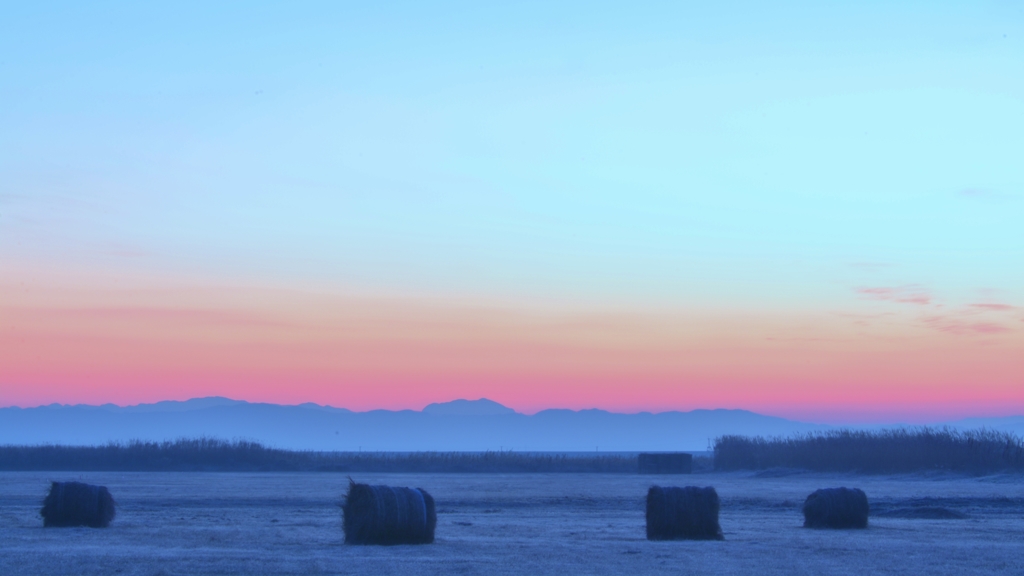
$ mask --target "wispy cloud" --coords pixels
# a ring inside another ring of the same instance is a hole
[[[975,198],[986,197],[990,197],[994,194],[989,190],[978,188],[967,188],[959,191],[960,196]]]
[[[996,201],[1001,200],[1006,200],[1012,198],[1012,196],[1003,192],[982,188],[967,188],[958,191],[957,195],[964,198],[968,198],[978,200],[992,200]]]
[[[985,311],[996,311],[994,312],[1012,311],[1017,309],[1017,307],[1008,304],[996,303],[977,303],[969,305],[973,308]]]
[[[975,334],[988,335],[1009,332],[1011,329],[1003,325],[990,322],[967,322],[947,316],[932,316],[924,319],[925,324],[932,328],[942,332],[957,335],[964,335]]]
[[[116,248],[102,252],[107,255],[122,258],[142,258],[150,256],[149,252],[141,250],[128,248]]]
[[[852,262],[848,265],[855,268],[870,270],[886,268],[890,268],[894,264],[883,262],[860,261],[858,262]]]
[[[0,193],[0,203],[11,203],[28,199],[28,196],[24,194],[10,193]]]
[[[907,285],[896,287],[862,287],[856,289],[857,293],[868,299],[922,305],[930,304],[932,300],[932,296],[927,290],[920,286],[916,285]]]
[[[938,302],[926,287],[916,284],[898,286],[862,287],[856,289],[857,294],[866,299],[916,305],[922,307],[922,315],[918,317],[918,321],[928,328],[952,335],[992,335],[1015,331],[1017,329],[1000,322],[1015,319],[1016,313],[1007,318],[1005,313],[1021,311],[1021,307],[1001,302],[985,301],[949,308]],[[864,323],[863,318],[858,323]]]
[[[871,314],[839,312],[835,313],[835,316],[846,319],[853,324],[859,326],[869,326],[874,324],[878,321],[888,317],[898,316],[898,312],[889,312],[875,313]]]

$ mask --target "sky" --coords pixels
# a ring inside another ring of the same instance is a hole
[[[1024,6],[1017,2],[721,2],[609,3],[559,2],[19,3],[0,18],[0,407],[54,403],[128,404],[214,395],[291,404],[309,401],[360,410],[420,408],[431,402],[486,397],[527,413],[547,408],[600,408],[621,412],[738,408],[818,422],[933,421],[958,417],[1024,414]]]

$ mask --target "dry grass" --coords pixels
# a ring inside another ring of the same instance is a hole
[[[721,471],[784,468],[834,472],[899,473],[933,470],[945,470],[979,474],[1010,470],[1024,470],[1024,440],[1014,434],[983,429],[964,431],[923,427],[870,431],[836,430],[775,438],[728,436],[717,438],[714,443],[714,468]]]
[[[817,474],[765,477],[744,473],[712,473],[679,479],[715,486],[722,500],[721,521],[725,542],[648,542],[644,532],[644,495],[653,478],[623,474],[359,474],[354,479],[371,483],[423,486],[436,497],[438,514],[437,543],[425,546],[365,547],[344,546],[338,504],[348,482],[346,474],[266,473],[71,473],[0,473],[0,574],[132,574],[625,574],[1024,574],[1019,542],[1024,529],[1024,479],[1019,476],[974,477],[954,476],[856,477]],[[965,515],[967,519],[935,520],[900,517],[872,517],[870,529],[857,531],[804,530],[799,505],[815,488],[846,483],[863,487],[877,511],[943,507]],[[119,516],[109,529],[43,529],[37,511],[50,479],[75,479],[109,486],[119,504]]]
[[[71,446],[57,445],[23,446],[12,445],[0,446],[0,471],[178,471],[239,472],[270,471],[339,472],[452,472],[507,473],[511,472],[600,473],[635,473],[638,469],[636,455],[602,454],[566,454],[507,452],[323,452],[274,449],[252,441],[228,441],[211,438],[189,438],[172,441],[115,443],[100,446]]]

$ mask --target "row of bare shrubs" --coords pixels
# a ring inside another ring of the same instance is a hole
[[[720,471],[782,468],[832,472],[897,473],[943,470],[978,474],[1005,471],[1024,471],[1024,441],[1014,434],[984,429],[964,431],[954,429],[921,427],[867,431],[839,430],[807,433],[786,437],[765,438],[761,437],[727,436],[717,438],[713,445],[714,469]]]
[[[199,438],[160,442],[112,443],[100,446],[0,446],[0,471],[251,471],[402,472],[493,472],[636,473],[637,456],[620,454],[555,454],[516,452],[333,452],[293,451],[270,448],[256,442]],[[722,435],[713,442],[713,468],[718,471],[783,468],[830,472],[899,473],[939,470],[973,473],[1024,471],[1024,440],[1013,434],[989,430],[961,431],[947,428],[937,429],[924,427],[868,431],[839,430],[771,438]],[[703,471],[710,467],[703,457],[694,458],[694,471]]]
[[[160,442],[146,442],[112,443],[100,446],[74,446],[52,445],[28,446],[0,446],[0,470],[13,471],[312,471],[339,472],[567,472],[637,472],[636,456],[618,455],[577,455],[509,452],[333,452],[293,451],[270,448],[253,441],[229,441],[207,438],[197,438]]]

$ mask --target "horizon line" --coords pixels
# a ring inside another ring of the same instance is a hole
[[[360,410],[309,401],[291,404],[239,399],[217,395],[194,397],[182,400],[170,399],[132,404],[119,404],[112,402],[97,404],[80,403],[74,404],[55,402],[30,406],[6,405],[0,409],[16,408],[25,410],[52,407],[72,408],[77,407],[99,408],[110,407],[121,409],[149,406],[165,403],[184,404],[190,402],[206,400],[218,400],[241,404],[299,408],[313,406],[320,408],[343,411],[355,414],[365,414],[373,412],[384,412],[399,413],[403,412],[424,413],[431,406],[466,402],[470,403],[487,402],[511,411],[509,415],[532,416],[549,411],[559,411],[575,413],[594,412],[626,416],[674,414],[688,414],[696,412],[740,412],[802,424],[836,427],[847,426],[902,426],[921,427],[946,425],[973,419],[1001,419],[1024,418],[1024,414],[988,415],[970,415],[945,418],[939,416],[914,422],[903,419],[885,419],[881,413],[874,419],[827,418],[817,419],[800,419],[743,408],[694,408],[689,410],[673,409],[661,411],[642,410],[635,412],[621,412],[595,407],[578,409],[557,407],[550,407],[532,412],[523,412],[485,397],[474,399],[462,398],[428,403],[418,410],[411,408],[396,409],[386,408],[375,408]]]

